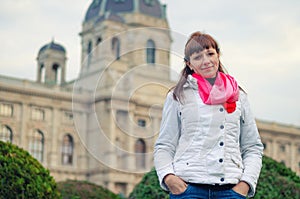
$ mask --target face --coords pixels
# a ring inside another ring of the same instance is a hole
[[[219,56],[215,49],[213,48],[208,48],[210,49],[205,49],[199,52],[197,52],[193,53],[190,57],[190,61],[187,63],[191,70],[200,75],[204,78],[214,78],[216,75],[218,70],[219,64]]]

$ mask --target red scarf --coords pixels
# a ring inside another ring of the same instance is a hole
[[[221,73],[223,72],[218,72],[217,75],[216,79],[214,84],[212,85],[204,78],[200,75],[195,73],[192,74],[193,77],[197,79],[198,88],[199,94],[202,100],[205,104],[211,105],[222,104],[229,114],[235,111],[236,107],[236,101],[238,100],[239,94],[239,88],[237,83],[233,77],[227,74]]]

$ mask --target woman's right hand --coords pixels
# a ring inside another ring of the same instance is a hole
[[[187,183],[180,178],[181,177],[176,176],[173,174],[169,174],[164,178],[164,182],[167,186],[172,194],[179,194],[183,193],[186,189],[187,187]]]

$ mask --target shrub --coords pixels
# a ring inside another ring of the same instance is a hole
[[[134,189],[131,193],[129,197],[129,199],[168,199],[169,197],[168,193],[160,188],[159,182],[156,174],[156,170],[154,169],[153,168],[150,172],[144,175],[140,183],[136,185]]]
[[[100,186],[86,181],[68,180],[66,181],[58,182],[58,188],[61,194],[63,199],[91,199],[89,198],[98,199],[121,199],[122,197],[117,195],[106,189]]]
[[[258,183],[256,193],[254,199],[272,198],[281,199],[289,199],[300,198],[300,177],[295,174],[290,168],[288,168],[281,163],[279,163],[274,160],[270,158],[265,156],[263,159],[263,166],[260,177]]]
[[[54,198],[56,199],[61,197],[57,189],[55,180],[43,166],[26,151],[12,144],[0,141],[0,198],[6,199],[27,198],[38,198],[40,199],[45,198],[50,199]]]
[[[258,183],[256,193],[254,199],[291,199],[300,198],[300,177],[290,169],[272,159],[268,157],[263,157],[263,165],[260,177]],[[156,172],[153,168],[149,173],[145,174],[143,178],[140,183],[136,185],[136,186],[130,195],[130,199],[164,199],[168,198],[168,193],[164,191],[160,188]]]

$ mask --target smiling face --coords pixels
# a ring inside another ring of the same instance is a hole
[[[215,49],[211,47],[210,48],[202,49],[204,50],[198,52],[194,52],[189,58],[189,60],[187,63],[187,64],[191,70],[200,75],[204,78],[213,78],[216,76],[219,66],[219,55]]]

